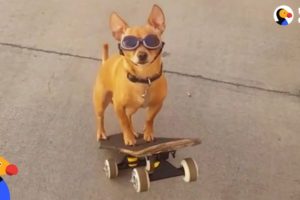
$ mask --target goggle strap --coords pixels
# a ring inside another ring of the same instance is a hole
[[[119,53],[120,55],[124,56],[124,53],[121,47],[121,45],[122,44],[118,43]]]
[[[162,40],[162,45],[158,53],[155,57],[151,62],[152,63],[156,60],[159,55],[161,54],[165,44]]]

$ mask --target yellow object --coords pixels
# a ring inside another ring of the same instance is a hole
[[[154,167],[157,168],[160,164],[159,160],[158,162],[157,160],[154,164]]]
[[[11,175],[9,176],[16,175],[18,173],[18,169],[16,165],[12,164],[11,164],[6,160],[2,157],[0,155],[0,176],[7,175]]]
[[[129,167],[136,167],[137,165],[137,163],[132,163],[134,164],[128,164]]]
[[[127,159],[129,163],[136,162],[138,159],[139,158],[133,157],[127,157]]]
[[[138,158],[134,157],[127,157],[128,165],[130,167],[136,167],[137,165]]]
[[[281,18],[286,18],[288,14],[288,13],[285,9],[281,9],[283,10],[280,10],[279,15]]]
[[[7,166],[11,165],[10,164],[9,162],[2,157],[0,155],[0,176],[6,175],[6,170]]]

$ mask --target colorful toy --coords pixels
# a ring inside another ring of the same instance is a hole
[[[9,175],[9,176],[16,175],[18,173],[18,169],[16,165],[12,164],[11,164],[6,160],[2,157],[0,155],[0,200],[10,200],[10,194],[9,189],[7,185],[2,177],[2,176]]]

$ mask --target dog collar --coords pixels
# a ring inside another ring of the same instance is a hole
[[[151,83],[160,78],[162,74],[162,70],[163,66],[161,63],[161,67],[160,72],[150,77],[144,78],[140,78],[136,76],[129,73],[128,72],[127,77],[131,82],[136,83],[141,83],[151,85]]]

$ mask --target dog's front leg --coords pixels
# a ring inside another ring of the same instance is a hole
[[[138,134],[133,127],[132,116],[132,114],[128,115],[129,122],[130,124],[130,128],[135,137],[137,138],[140,136]]]
[[[162,103],[154,105],[153,105],[148,108],[146,119],[146,123],[144,127],[144,140],[148,142],[152,141],[154,140],[153,131],[153,125],[154,119],[157,114],[160,110],[162,106]]]
[[[116,113],[117,113],[121,127],[123,131],[123,137],[125,145],[132,145],[136,144],[136,140],[134,135],[131,129],[131,124],[129,119],[127,115],[126,116],[125,107],[123,105],[119,105],[116,103],[115,105],[114,103],[114,108]]]

